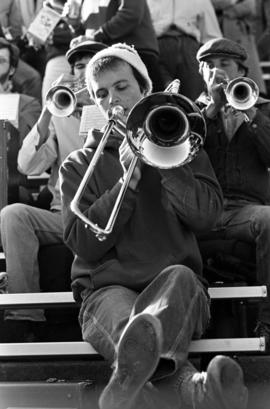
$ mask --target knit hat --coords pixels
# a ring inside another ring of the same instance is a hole
[[[196,57],[199,62],[207,60],[210,57],[217,57],[224,56],[230,58],[237,59],[244,66],[246,66],[244,62],[247,58],[247,53],[243,47],[239,44],[229,39],[225,38],[216,38],[206,42],[205,44],[200,47],[197,53]]]
[[[107,48],[107,45],[100,42],[97,42],[90,39],[85,36],[81,35],[73,39],[70,43],[70,47],[66,54],[67,61],[68,61],[71,66],[74,62],[74,61],[76,54],[83,52],[88,53],[94,56],[97,52],[106,48]]]
[[[99,60],[106,57],[115,57],[120,59],[126,62],[132,66],[135,70],[139,72],[144,79],[146,84],[146,90],[149,94],[152,90],[152,82],[150,78],[146,67],[135,48],[124,43],[118,43],[111,46],[96,53],[93,57],[88,64],[86,71],[86,82],[90,95],[91,93],[91,87],[89,79],[90,73],[93,65]]]

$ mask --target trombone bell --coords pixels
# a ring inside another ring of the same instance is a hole
[[[228,102],[234,109],[239,110],[247,110],[254,106],[258,98],[259,94],[259,89],[256,83],[252,79],[244,77],[238,77],[233,80],[229,81],[229,82],[225,90],[225,94]]]
[[[184,96],[176,93],[164,92],[158,92],[147,96],[137,103],[128,116],[126,126],[128,143],[136,156],[146,163],[154,167],[166,169],[181,166],[191,161],[203,143],[206,131],[206,126],[199,108],[190,100]]]

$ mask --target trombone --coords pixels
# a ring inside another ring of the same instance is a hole
[[[70,206],[72,212],[84,222],[86,228],[88,228],[94,233],[98,240],[103,241],[112,231],[126,191],[138,159],[151,166],[166,169],[182,166],[192,161],[202,147],[206,133],[206,124],[201,112],[195,103],[179,93],[180,81],[175,79],[163,92],[153,93],[143,98],[133,107],[128,116],[125,124],[123,120],[123,107],[115,106],[99,144],[85,173]],[[99,226],[84,215],[79,207],[80,201],[102,153],[110,136],[113,131],[126,138],[134,154],[133,159],[127,171],[124,175],[119,193],[105,228]]]

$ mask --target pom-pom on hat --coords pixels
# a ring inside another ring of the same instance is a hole
[[[124,43],[118,43],[111,46],[96,53],[93,57],[88,64],[86,71],[86,81],[88,89],[91,95],[91,86],[89,80],[89,74],[93,65],[99,60],[108,57],[115,57],[126,62],[132,66],[136,70],[137,70],[144,79],[146,84],[146,90],[149,94],[152,90],[152,82],[150,78],[146,67],[135,48]]]
[[[229,58],[237,59],[245,66],[244,62],[247,58],[247,53],[243,47],[239,44],[229,39],[225,38],[216,38],[208,41],[203,45],[199,49],[196,57],[199,62],[204,61],[211,57],[218,57],[225,56]]]

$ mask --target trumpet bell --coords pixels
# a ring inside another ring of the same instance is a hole
[[[168,92],[157,92],[145,97],[134,106],[127,119],[126,128],[126,134],[128,142],[135,155],[144,162],[152,166],[165,169],[181,166],[191,161],[201,147],[205,138],[206,132],[206,127],[204,119],[198,107],[191,100],[180,94]]]
[[[236,110],[247,110],[254,106],[258,98],[259,94],[259,89],[256,83],[252,79],[245,77],[239,77],[230,81],[227,86],[225,92],[228,103]]]
[[[58,117],[65,117],[71,115],[75,108],[77,103],[76,97],[74,93],[71,89],[63,85],[56,85],[49,90],[46,96],[46,105],[51,114]]]

